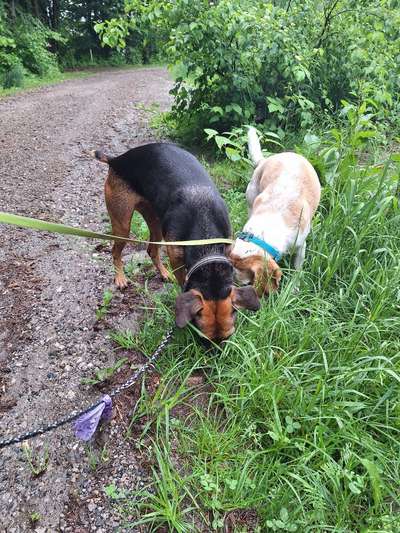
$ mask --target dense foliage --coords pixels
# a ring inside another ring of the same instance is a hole
[[[177,118],[187,123],[188,118],[197,130],[213,122],[219,129],[254,121],[264,123],[268,129],[296,129],[309,127],[324,115],[333,113],[340,107],[341,99],[368,98],[378,107],[383,118],[393,118],[398,110],[400,43],[400,8],[398,2],[391,0],[316,0],[273,2],[238,0],[200,1],[170,0],[141,2],[131,0],[126,2],[127,15],[122,19],[110,21],[106,27],[105,38],[109,44],[123,47],[125,36],[140,27],[146,39],[146,27],[168,36],[167,53],[176,75],[174,112]]]
[[[42,77],[56,75],[60,69],[99,65],[119,65],[127,63],[139,63],[148,61],[153,49],[142,45],[142,42],[133,35],[127,38],[124,50],[113,50],[101,42],[94,28],[95,25],[113,17],[121,16],[124,12],[123,0],[112,1],[108,0],[86,0],[81,2],[62,0],[37,0],[30,2],[19,0],[0,0],[0,79],[5,87],[22,85],[24,76],[34,75]]]

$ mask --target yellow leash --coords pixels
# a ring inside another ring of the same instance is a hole
[[[13,214],[0,211],[0,223],[7,224],[55,233],[79,236],[82,237],[106,240],[123,241],[133,243],[154,244],[168,246],[192,246],[216,244],[233,244],[233,240],[225,238],[218,238],[194,240],[182,241],[150,241],[128,238],[95,232],[88,230],[42,220]]]

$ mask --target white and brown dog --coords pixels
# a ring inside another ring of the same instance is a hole
[[[311,220],[319,204],[321,189],[317,174],[312,165],[303,156],[290,152],[279,153],[266,158],[262,154],[260,143],[255,128],[248,128],[248,147],[251,159],[256,167],[246,192],[250,217],[237,239],[231,252],[231,259],[236,272],[237,280],[243,284],[253,284],[260,295],[278,290],[282,273],[277,263],[282,256],[294,249],[295,253],[294,267],[300,270],[305,257],[306,239],[311,227]]]

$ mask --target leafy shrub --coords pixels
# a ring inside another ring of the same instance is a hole
[[[4,72],[8,70],[16,64],[20,62],[15,51],[16,46],[10,30],[6,22],[4,5],[0,1],[0,73]]]
[[[127,63],[125,55],[119,51],[113,51],[108,61],[109,64],[113,66],[121,66]]]
[[[312,164],[316,170],[323,185],[331,186],[335,179],[338,187],[337,172],[341,163],[353,166],[362,155],[373,150],[374,145],[382,147],[385,138],[376,123],[378,112],[368,99],[357,105],[343,100],[339,113],[342,123],[342,128],[333,127],[317,135],[309,133],[297,135],[291,140],[288,135],[283,139],[273,132],[265,131],[265,128],[258,128],[257,132],[261,143],[263,154],[267,157],[274,152],[289,149],[305,156]],[[247,132],[247,126],[239,128],[234,128],[230,131],[219,134],[216,130],[206,128],[207,141],[215,143],[218,152],[232,162],[240,162],[245,165],[253,168],[253,163],[248,159]]]
[[[0,35],[0,72],[4,72],[20,62],[17,54],[15,51],[15,43],[13,39]]]
[[[384,3],[378,2],[370,8],[351,6],[352,2],[341,2],[341,7],[353,8],[351,15],[341,11],[338,1],[330,3],[337,6],[336,11],[328,7],[321,9],[321,2],[312,1],[293,3],[289,10],[263,3],[250,4],[245,1],[234,2],[222,0],[211,9],[201,9],[195,19],[183,10],[183,21],[172,35],[170,49],[186,70],[183,76],[177,78],[175,88],[175,110],[178,115],[195,114],[198,124],[215,123],[218,129],[252,120],[265,122],[267,128],[298,129],[312,126],[314,120],[324,112],[335,112],[343,98],[351,98],[352,93],[365,94],[387,109],[393,104],[390,94],[396,94],[397,81],[394,43],[392,33],[399,34],[392,25],[390,10],[382,12],[387,32],[376,30],[382,26],[382,19],[377,22],[375,9],[382,8]],[[399,23],[399,9],[395,17]]]
[[[51,73],[53,71],[58,71],[57,57],[49,51],[49,41],[56,42],[63,41],[63,39],[58,33],[51,30],[46,27],[37,19],[29,15],[24,15],[19,17],[15,27],[14,38],[19,57],[26,68],[34,74],[41,76]]]
[[[244,160],[253,166],[253,163],[245,157],[247,150],[247,127],[243,127],[239,128],[233,128],[233,130],[219,134],[216,130],[208,128],[204,130],[207,135],[207,141],[214,140],[219,150],[225,154],[231,161],[237,161]],[[273,132],[266,132],[258,131],[259,138],[263,145],[263,146],[268,145],[276,146],[283,149],[283,146],[279,135]]]
[[[379,107],[382,118],[389,119],[398,105],[399,69],[397,62],[400,21],[400,7],[388,0],[361,1],[347,0],[311,0],[268,3],[248,0],[221,0],[217,2],[178,0],[149,1],[139,9],[137,0],[131,0],[127,5],[127,18],[111,20],[100,28],[104,41],[111,46],[123,47],[130,31],[146,33],[147,25],[168,37],[167,52],[176,73],[174,114],[182,122],[190,124],[199,131],[210,124],[219,131],[248,122],[264,122],[267,129],[274,131],[307,128],[320,121],[323,116],[335,113],[343,99],[351,100],[356,95],[373,100]]]
[[[13,87],[22,87],[24,83],[24,70],[21,64],[16,64],[10,68],[5,74],[3,78],[3,88],[7,89]]]
[[[166,43],[168,39],[169,32],[172,28],[168,13],[165,17],[161,17],[164,12],[164,2],[158,3],[153,0],[149,2],[142,2],[142,0],[125,0],[125,13],[128,15],[124,18],[115,18],[94,24],[94,30],[99,34],[103,46],[107,46],[121,50],[125,48],[134,49],[134,54],[133,59],[127,61],[133,63],[149,63],[153,60],[159,61],[166,58]],[[128,51],[127,58],[131,55],[132,51]],[[137,60],[140,53],[140,61]]]

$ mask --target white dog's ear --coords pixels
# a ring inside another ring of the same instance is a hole
[[[276,292],[279,288],[280,282],[282,275],[281,270],[276,262],[271,258],[269,258],[260,262],[256,264],[253,271],[254,273],[254,285],[259,295],[268,294],[272,292]]]

